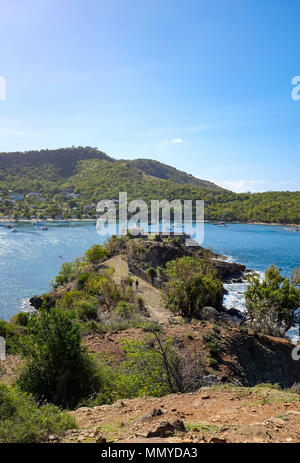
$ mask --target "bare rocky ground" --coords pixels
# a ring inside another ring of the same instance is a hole
[[[223,385],[210,388],[202,388],[194,393],[170,395],[160,398],[141,398],[119,401],[112,405],[105,405],[92,408],[83,407],[69,413],[75,418],[78,428],[70,431],[61,438],[51,436],[49,441],[72,442],[106,442],[150,443],[161,442],[228,443],[259,443],[270,442],[295,443],[300,441],[300,396],[291,392],[278,390],[272,387],[260,386],[249,388]]]

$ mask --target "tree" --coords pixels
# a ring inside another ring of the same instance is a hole
[[[273,265],[266,271],[264,280],[261,282],[259,277],[251,274],[248,278],[250,285],[245,294],[246,302],[247,317],[252,325],[263,332],[272,335],[281,336],[287,332],[296,322],[295,312],[299,308],[300,302],[300,290],[294,287],[288,278],[284,278],[278,269]]]
[[[122,350],[124,350],[126,355],[126,360],[122,363],[121,370],[119,375],[117,387],[123,396],[134,397],[149,395],[157,397],[172,393],[183,392],[180,370],[180,360],[173,346],[173,342],[171,338],[165,336],[160,326],[155,324],[148,323],[143,325],[143,329],[147,335],[140,340],[124,338],[120,341]]]
[[[153,285],[154,279],[155,278],[157,274],[156,270],[152,267],[151,267],[146,270],[146,275],[149,276],[152,286]]]
[[[95,243],[92,247],[85,252],[85,256],[88,262],[89,262],[94,266],[104,259],[108,256],[108,252],[103,246],[96,244]]]
[[[166,268],[166,273],[169,278],[165,288],[164,295],[167,308],[176,313],[188,318],[199,316],[201,310],[211,298],[221,291],[222,287],[222,282],[218,279],[216,270],[208,260],[204,259],[197,259],[193,257],[182,257],[167,263]]]
[[[18,384],[23,391],[33,394],[39,401],[47,401],[67,408],[76,406],[80,400],[99,390],[102,384],[101,376],[96,364],[83,347],[80,332],[80,326],[75,319],[75,313],[56,308],[52,308],[49,313],[42,309],[40,314],[36,313],[32,314],[27,325],[28,336],[23,337],[21,343],[21,349],[27,363],[18,380]]]
[[[70,263],[66,262],[61,265],[59,272],[55,279],[56,286],[64,286],[71,281],[76,277],[76,268],[74,263]]]

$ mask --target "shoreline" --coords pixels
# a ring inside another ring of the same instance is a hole
[[[51,223],[54,222],[62,223],[77,222],[96,222],[98,219],[64,219],[58,220],[49,218],[43,219],[36,218],[26,219],[18,219],[18,220],[11,218],[3,217],[2,219],[0,216],[0,222],[11,223],[32,223],[32,221],[36,221],[47,222]],[[278,226],[293,227],[300,228],[300,224],[286,223],[252,222],[229,221],[225,223],[228,225],[233,224],[255,225],[274,226]],[[211,220],[204,220],[204,223],[215,223],[215,221]]]

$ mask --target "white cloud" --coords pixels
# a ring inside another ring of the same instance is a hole
[[[215,181],[218,185],[238,193],[246,192],[250,191],[251,192],[260,192],[269,190],[271,188],[268,188],[269,182],[266,180],[250,180],[243,179],[239,180],[235,180],[231,181],[232,180],[222,181]]]
[[[173,144],[171,145],[178,144],[182,144],[183,142],[184,141],[180,138],[175,138],[173,139],[168,139],[160,140],[157,144],[156,142],[155,148],[159,150],[161,150],[165,149],[168,145]]]
[[[171,142],[168,143],[173,144],[179,144],[183,143],[183,140],[180,138],[175,138],[169,141]]]

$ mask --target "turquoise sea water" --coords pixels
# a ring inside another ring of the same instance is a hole
[[[7,319],[20,310],[25,310],[29,308],[28,299],[35,294],[40,294],[49,290],[49,282],[57,273],[62,262],[70,261],[83,254],[88,247],[97,242],[101,243],[103,239],[97,234],[95,224],[80,222],[71,227],[67,224],[52,223],[48,224],[48,231],[44,231],[30,224],[17,225],[18,233],[13,233],[4,226],[0,226],[0,317]],[[230,224],[225,227],[219,227],[212,224],[205,224],[205,237],[204,246],[210,246],[216,252],[226,255],[231,259],[244,264],[249,268],[262,272],[273,263],[282,268],[284,275],[289,275],[292,269],[300,266],[300,232],[291,232],[280,226],[247,225],[243,224]],[[231,285],[231,292],[226,298],[226,307],[243,305],[244,284]]]

